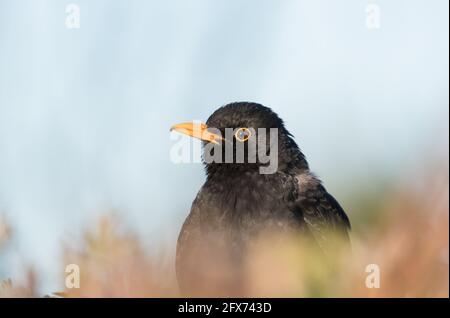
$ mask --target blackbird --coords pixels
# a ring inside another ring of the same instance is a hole
[[[200,296],[228,296],[239,289],[243,279],[241,269],[243,256],[251,240],[267,230],[277,233],[297,232],[305,235],[317,249],[326,251],[336,234],[349,246],[350,222],[345,212],[333,196],[328,193],[320,181],[310,170],[305,157],[277,114],[267,107],[256,103],[238,102],[219,107],[209,118],[205,124],[185,123],[175,125],[170,129],[203,140],[203,158],[206,174],[206,181],[194,200],[189,214],[183,225],[178,239],[176,257],[176,272],[181,292],[186,294]],[[262,173],[262,169],[270,164],[259,157],[250,161],[251,140],[256,140],[257,149],[267,147],[260,153],[265,159],[269,155],[276,163],[276,170]],[[244,160],[237,160],[238,149],[244,149]],[[231,157],[226,158],[227,149],[234,151]],[[278,132],[274,136],[270,134],[269,129]],[[216,160],[205,160],[212,154]],[[276,141],[277,147],[269,148]],[[227,135],[227,129],[233,132]]]

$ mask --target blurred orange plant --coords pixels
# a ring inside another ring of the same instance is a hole
[[[327,264],[298,237],[292,237],[281,244],[270,236],[266,236],[249,250],[243,263],[245,273],[242,288],[231,295],[253,297],[449,297],[449,244],[448,171],[445,167],[425,176],[417,183],[403,183],[381,199],[381,203],[377,212],[379,221],[354,230],[352,236],[353,252],[342,252],[338,249],[330,258],[332,262]],[[80,288],[64,290],[64,297],[180,297],[176,281],[173,255],[163,248],[159,255],[146,250],[136,236],[124,230],[116,218],[106,215],[98,221],[95,226],[84,233],[80,244],[64,247],[63,264],[77,264],[80,269]],[[7,281],[0,296],[36,297],[36,280],[31,270],[27,285],[19,288],[11,287],[11,283]],[[380,269],[380,288],[367,288],[366,283],[367,273],[365,267],[369,264],[376,264]],[[218,295],[213,290],[209,296]],[[219,291],[221,286],[214,286]]]

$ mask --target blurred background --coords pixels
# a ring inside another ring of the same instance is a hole
[[[389,264],[384,267],[395,280],[411,263],[417,266],[408,278],[392,283],[398,289],[382,291],[387,296],[448,296],[448,220],[449,2],[445,0],[345,0],[216,0],[124,1],[78,0],[73,2],[79,9],[79,28],[68,28],[67,0],[0,0],[0,281],[8,280],[39,295],[62,289],[67,245],[84,248],[93,242],[85,231],[97,231],[103,239],[110,228],[104,216],[109,215],[130,232],[146,255],[156,258],[162,253],[172,257],[180,227],[204,178],[202,164],[173,164],[168,155],[173,142],[168,129],[174,123],[192,120],[205,120],[219,106],[236,101],[255,101],[270,107],[283,118],[317,174],[346,210],[352,222],[355,248],[368,262]]]

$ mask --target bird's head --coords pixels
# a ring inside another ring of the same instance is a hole
[[[202,140],[204,145],[203,154],[203,160],[206,166],[208,176],[218,171],[229,173],[235,172],[239,173],[258,170],[267,174],[292,169],[307,169],[308,167],[303,155],[300,151],[291,134],[287,131],[281,118],[269,108],[256,103],[242,102],[237,102],[220,107],[209,117],[205,124],[191,122],[174,125],[171,129]]]

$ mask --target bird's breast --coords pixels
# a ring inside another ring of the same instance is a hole
[[[259,238],[267,232],[283,233],[299,226],[298,218],[289,207],[289,202],[295,189],[293,182],[286,176],[263,176],[243,175],[232,178],[209,179],[199,192],[193,203],[190,214],[184,224],[179,237],[177,252],[177,274],[182,286],[196,286],[203,291],[213,285],[220,286],[223,290],[229,287],[232,291],[240,282],[240,276],[241,266],[246,254],[252,247],[253,243],[257,243]]]
[[[294,212],[290,209],[289,204],[294,192],[296,191],[294,180],[285,175],[258,175],[245,175],[225,180],[209,182],[206,183],[200,194],[201,198],[198,203],[198,208],[203,217],[205,227],[216,230],[224,230],[230,233],[243,235],[248,234],[252,234],[265,229],[274,228],[283,228],[289,226],[297,225],[298,221]]]

